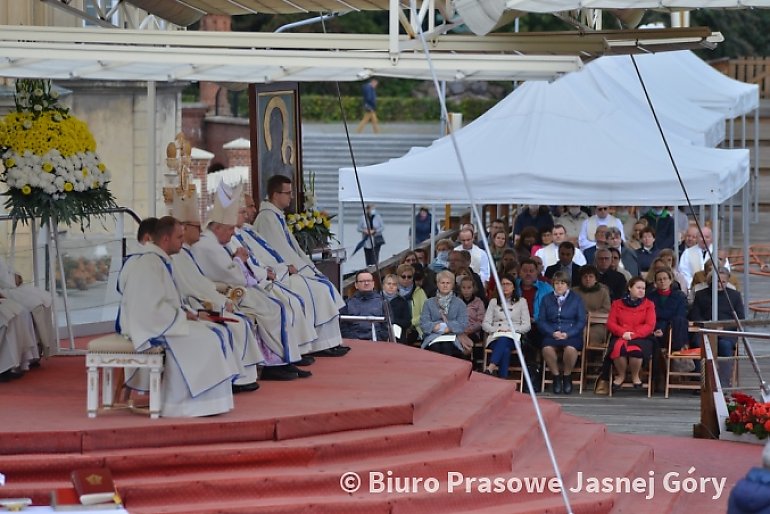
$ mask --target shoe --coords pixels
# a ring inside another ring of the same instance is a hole
[[[303,366],[303,367],[312,365],[315,361],[315,360],[316,359],[309,355],[304,355],[299,361],[292,363],[292,364],[296,366]]]
[[[248,384],[232,384],[232,390],[233,394],[236,394],[244,392],[250,392],[259,389],[259,385],[256,381]]]
[[[287,370],[289,370],[289,371],[297,374],[298,378],[307,378],[312,376],[312,372],[304,370],[303,370],[299,368],[293,364],[288,364],[290,365],[286,365]]]
[[[562,377],[561,375],[557,375],[553,377],[552,384],[552,393],[555,394],[562,394],[563,389],[562,388]]]
[[[622,383],[618,384],[613,381],[612,384],[612,392],[614,393],[620,390],[621,389],[623,384]]]
[[[260,377],[261,380],[284,381],[296,380],[299,376],[298,373],[291,371],[284,365],[282,366],[268,366],[263,368]]]
[[[642,382],[638,382],[638,383],[635,382],[632,384],[634,389],[640,389],[642,388],[644,384]]]
[[[341,346],[337,346],[328,349],[312,353],[312,356],[317,357],[340,357],[346,355],[350,351],[350,347]]]
[[[4,372],[0,374],[0,382],[6,382],[17,379],[21,378],[24,374],[24,372],[17,368],[18,369],[11,369]]]
[[[489,369],[485,369],[482,373],[491,376],[498,376],[498,374],[497,370],[494,371]]]
[[[573,390],[573,386],[571,376],[572,375],[568,376],[564,375],[563,377],[562,375],[562,386],[563,392],[566,396],[571,394]]]

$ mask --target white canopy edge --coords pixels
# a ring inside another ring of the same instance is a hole
[[[668,1],[650,0],[636,1],[632,0],[507,0],[506,9],[542,13],[549,13],[583,9],[637,9],[674,10],[736,8],[770,8],[770,0],[673,0]]]
[[[174,46],[175,33],[159,32],[129,35],[134,42],[107,43],[111,39],[119,42],[127,31],[77,29],[49,31],[31,27],[10,27],[0,26],[0,76],[20,78],[80,79],[146,81],[202,80],[223,82],[266,83],[281,81],[355,81],[374,76],[431,79],[427,60],[422,52],[402,52],[395,60],[386,49],[365,51],[347,50],[244,48],[242,34],[233,48],[222,46],[223,38],[217,33],[196,32],[194,44],[188,37],[184,46]],[[473,52],[433,52],[431,58],[440,80],[549,80],[582,67],[582,61],[576,56],[520,55]],[[208,41],[218,41],[218,45],[210,45]]]

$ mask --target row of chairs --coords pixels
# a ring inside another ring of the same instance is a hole
[[[573,371],[573,379],[578,385],[579,395],[582,393],[587,384],[592,384],[598,379],[609,341],[609,333],[600,341],[592,340],[591,335],[591,327],[607,325],[608,314],[590,312],[588,317],[584,333],[584,343],[582,351],[578,352],[579,356],[577,365]],[[700,388],[700,372],[692,370],[685,371],[686,366],[678,366],[674,363],[701,358],[698,356],[672,351],[672,339],[669,335],[667,347],[662,353],[662,362],[665,372],[665,383],[664,394],[667,399],[671,390],[680,389],[696,390]],[[654,372],[656,356],[652,356],[642,374],[648,397],[651,397],[654,391]],[[512,354],[511,364],[509,368],[509,375],[519,388],[523,380],[523,372],[515,349]],[[553,381],[548,370],[544,368],[541,380],[541,390],[545,390]],[[489,348],[484,349],[482,366],[486,368],[491,352]],[[623,387],[631,387],[630,383],[626,382]],[[611,386],[608,394],[612,396]],[[694,326],[691,331],[698,331]]]

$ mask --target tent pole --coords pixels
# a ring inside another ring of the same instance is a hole
[[[411,208],[411,218],[410,237],[410,241],[409,246],[410,250],[414,250],[415,246],[416,234],[416,205],[412,203]]]
[[[148,196],[147,200],[148,204],[147,213],[147,217],[155,217],[157,213],[157,178],[156,155],[156,132],[157,128],[156,117],[157,106],[156,93],[156,85],[155,81],[147,81],[147,100],[146,104],[147,126],[147,173],[148,179],[147,192]]]
[[[719,251],[718,238],[717,236],[719,227],[718,224],[718,204],[713,204],[711,209],[712,235],[712,251],[711,255],[713,259],[714,263],[712,274],[712,279],[711,283],[712,287],[712,321],[716,321],[718,318],[718,287],[717,287],[719,279]]]
[[[743,260],[744,264],[743,269],[743,281],[744,305],[748,305],[750,300],[749,282],[750,278],[749,267],[749,242],[750,222],[749,224],[750,209],[749,205],[750,201],[750,187],[751,181],[747,181],[742,190],[741,214],[742,216],[742,229],[743,237],[742,242]]]
[[[759,163],[759,107],[757,107],[754,112],[754,171],[753,175],[754,211],[754,223],[759,222],[759,210],[758,212],[759,204]]]
[[[345,246],[345,240],[344,233],[345,235],[344,216],[344,202],[338,202],[338,222],[339,242],[341,247],[344,248]]]
[[[679,236],[681,227],[679,227],[679,215],[678,217],[679,210],[679,206],[673,206],[673,213],[672,213],[674,220],[674,230],[675,234],[674,239],[674,247],[673,249],[675,257],[675,261],[674,262],[678,263],[679,257]]]
[[[431,204],[431,214],[430,247],[431,256],[429,260],[431,262],[435,254],[435,248],[436,244],[435,233],[434,227],[436,223],[436,211],[435,204]]]

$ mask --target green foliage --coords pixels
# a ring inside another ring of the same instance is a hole
[[[438,101],[434,98],[417,98],[379,97],[377,113],[380,121],[436,121],[440,119],[440,107]],[[331,96],[305,95],[300,98],[303,119],[329,122],[342,120],[338,99]],[[469,98],[458,102],[448,102],[447,107],[450,112],[461,112],[465,121],[473,120],[485,112],[495,104],[498,100]],[[358,97],[342,97],[342,105],[348,122],[360,119],[363,115],[362,100]]]

